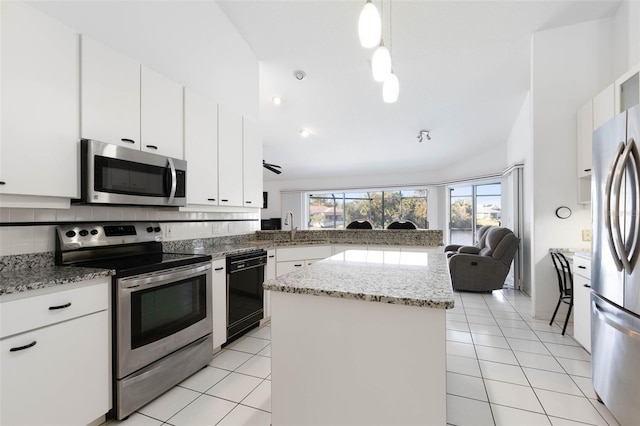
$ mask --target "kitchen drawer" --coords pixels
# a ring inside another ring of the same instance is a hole
[[[278,277],[298,269],[304,268],[307,261],[303,260],[293,260],[295,261],[277,262],[276,267],[276,273]]]
[[[321,245],[317,246],[312,246],[290,247],[276,249],[277,251],[276,258],[278,262],[311,259],[323,259],[332,255],[332,247],[329,245]]]
[[[590,259],[578,256],[573,256],[573,270],[574,274],[579,275],[586,278],[591,279],[591,263]]]
[[[67,290],[0,303],[0,338],[64,321],[96,312],[108,309],[109,299],[110,278],[101,278],[95,280],[97,284],[84,287]]]

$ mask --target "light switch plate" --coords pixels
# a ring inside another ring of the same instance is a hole
[[[585,241],[591,241],[592,237],[592,233],[591,229],[583,229],[582,232],[582,240]]]

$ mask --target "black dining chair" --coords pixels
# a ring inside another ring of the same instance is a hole
[[[550,254],[557,274],[559,290],[559,299],[549,325],[552,325],[558,311],[561,303],[565,303],[569,305],[566,318],[563,326],[562,335],[565,334],[573,305],[573,277],[570,264],[565,256],[559,252],[551,252]]]
[[[365,220],[355,220],[357,221],[353,221],[347,225],[346,229],[373,229],[372,225],[369,221]]]
[[[417,227],[413,222],[409,221],[394,221],[387,226],[387,229],[417,229]]]

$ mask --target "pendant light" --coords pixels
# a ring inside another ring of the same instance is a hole
[[[392,65],[391,60],[390,52],[384,45],[382,41],[381,41],[380,45],[375,51],[372,58],[372,71],[374,80],[378,82],[384,82],[388,77],[391,72]]]
[[[384,44],[383,37],[381,37],[379,47],[375,51],[372,57],[371,65],[373,77],[376,82],[384,82],[391,72],[392,63],[391,62],[391,56],[389,51]],[[384,3],[381,1],[381,22],[383,21],[384,15]]]
[[[399,96],[399,81],[395,74],[392,71],[384,82],[383,85],[383,99],[385,103],[393,103],[397,101]]]
[[[369,0],[368,0],[361,12],[359,17],[358,28],[359,38],[362,46],[366,48],[372,48],[379,44],[381,37],[381,19],[378,11],[375,5]]]

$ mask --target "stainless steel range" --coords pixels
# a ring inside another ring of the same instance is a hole
[[[162,253],[162,232],[158,223],[126,223],[66,225],[57,227],[56,264],[112,269],[116,271],[113,281],[112,299],[113,325],[113,377],[114,405],[112,414],[120,420],[205,366],[213,358],[211,256]]]

